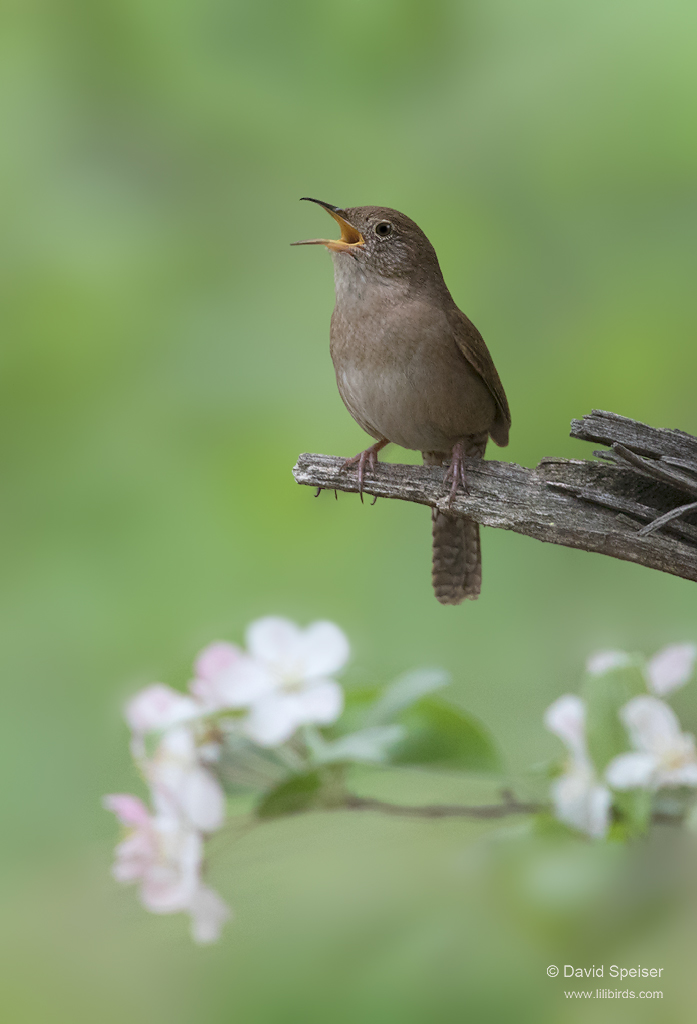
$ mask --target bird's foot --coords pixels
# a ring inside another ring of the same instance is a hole
[[[355,456],[345,460],[342,465],[342,469],[350,466],[357,465],[358,469],[358,492],[360,496],[361,502],[363,502],[363,488],[366,463],[370,470],[374,471],[378,463],[378,452],[389,443],[386,439],[377,442],[365,450],[359,453]]]
[[[468,489],[464,463],[464,459],[465,455],[463,442],[459,441],[453,446],[451,462],[444,475],[444,485],[451,484],[448,501],[448,505],[451,506],[461,482],[464,491],[466,494]]]

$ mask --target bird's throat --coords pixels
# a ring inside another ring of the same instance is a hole
[[[406,284],[398,279],[385,277],[377,272],[364,260],[356,259],[341,253],[332,254],[337,305],[352,307],[373,303],[377,300],[389,297],[388,301],[394,301],[407,290]]]

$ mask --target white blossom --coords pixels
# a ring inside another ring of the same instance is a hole
[[[166,732],[161,739],[152,758],[143,761],[142,766],[153,793],[153,798],[162,806],[170,807],[194,828],[203,832],[211,832],[221,827],[225,814],[225,796],[219,781],[200,761],[193,730],[185,726],[179,726]]]
[[[649,690],[658,697],[663,697],[686,684],[692,676],[697,649],[696,645],[688,643],[669,645],[657,653],[647,664],[645,668],[645,674]]]
[[[232,915],[230,907],[213,889],[203,885],[199,885],[190,903],[188,909],[192,919],[192,936],[198,944],[209,944],[218,940],[223,925]]]
[[[343,632],[331,622],[316,622],[303,630],[286,619],[270,617],[253,622],[247,633],[248,654],[232,658],[219,670],[209,674],[209,692],[216,694],[221,703],[231,707],[248,706],[249,712],[240,725],[244,732],[259,745],[270,747],[284,743],[301,724],[325,725],[335,721],[343,709],[343,690],[331,676],[342,668],[348,658],[349,644]],[[197,683],[195,692],[201,692]]]
[[[125,710],[125,718],[134,734],[141,736],[149,732],[161,731],[201,715],[201,708],[194,699],[178,692],[170,687],[160,683],[155,683],[138,692],[127,704]]]
[[[199,703],[207,712],[248,707],[274,687],[265,668],[254,658],[235,645],[224,642],[215,642],[204,649],[197,658],[195,665],[195,677],[190,686],[190,690]]]
[[[608,766],[606,773],[607,780],[613,788],[622,790],[636,788],[655,790],[662,787],[697,786],[697,759],[694,737],[681,731],[680,724],[673,710],[664,702],[653,696],[638,696],[629,701],[620,711],[620,716],[628,732],[634,751],[617,756]]]
[[[621,668],[630,667],[633,663],[633,659],[628,653],[618,650],[608,650],[594,653],[586,660],[586,669],[589,674],[594,675],[603,675],[611,671]]]
[[[234,725],[260,745],[272,746],[285,742],[301,724],[330,724],[343,709],[343,690],[331,676],[344,666],[350,649],[343,633],[330,622],[316,622],[303,631],[285,619],[269,618],[254,622],[247,632],[248,651],[222,641],[209,645],[198,657],[189,696],[157,682],[143,689],[128,702],[124,713],[132,733],[132,751],[150,788],[154,813],[133,795],[119,794],[104,797],[104,805],[115,813],[127,830],[126,836],[116,849],[113,873],[118,882],[138,884],[140,900],[147,909],[156,913],[189,912],[194,940],[203,944],[216,941],[231,910],[216,892],[201,882],[204,836],[223,825],[226,800],[221,784],[210,769],[220,755],[220,743],[202,719],[217,712],[236,709],[245,712]],[[148,734],[157,733],[154,751],[149,747]]]
[[[231,915],[228,907],[219,896],[201,883],[202,842],[199,834],[174,814],[163,812],[152,815],[138,798],[123,793],[104,797],[104,806],[115,813],[128,830],[126,838],[116,846],[113,874],[117,881],[124,883],[139,883],[139,897],[144,907],[154,913],[165,914],[188,911],[192,919],[192,936],[200,943],[215,941],[225,920]]]
[[[553,781],[551,793],[556,815],[563,822],[595,838],[603,838],[608,830],[611,793],[598,778],[588,753],[585,735],[585,705],[579,697],[566,694],[552,704],[545,713],[545,726],[565,743],[570,754],[563,774]]]

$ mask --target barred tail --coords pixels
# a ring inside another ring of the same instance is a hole
[[[473,520],[452,517],[432,509],[433,556],[432,580],[436,598],[441,604],[454,605],[459,604],[466,599],[477,599],[480,593],[482,576],[479,524]]]
[[[476,600],[481,592],[482,572],[479,524],[474,520],[454,516],[432,509],[433,560],[432,565],[432,579],[435,595],[440,604],[457,605],[467,599]],[[482,457],[486,446],[486,434],[468,439],[467,454]],[[450,458],[446,453],[422,452],[425,465],[441,465]]]

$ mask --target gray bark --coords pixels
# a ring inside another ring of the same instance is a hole
[[[374,472],[366,468],[364,492],[377,497],[411,501],[473,519],[485,526],[511,530],[547,542],[608,555],[697,581],[697,438],[677,430],[660,429],[611,413],[597,410],[580,420],[572,421],[571,436],[611,447],[595,454],[603,461],[592,461],[544,458],[534,470],[506,462],[467,460],[468,492],[459,492],[450,507],[443,485],[444,468],[380,463]],[[293,471],[296,482],[317,488],[357,492],[358,486],[356,467],[343,468],[344,459],[323,455],[302,454]]]

